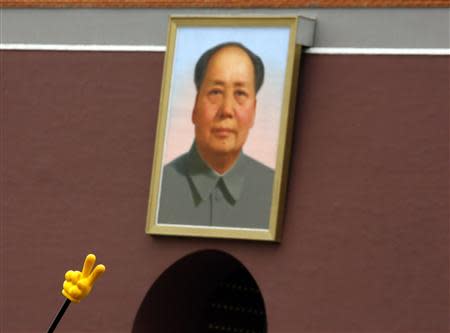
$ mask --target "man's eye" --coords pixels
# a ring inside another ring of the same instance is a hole
[[[209,91],[208,94],[211,95],[218,95],[222,93],[221,90],[217,89],[213,89]]]
[[[247,96],[248,96],[247,92],[243,90],[238,90],[235,92],[236,96],[242,97]]]

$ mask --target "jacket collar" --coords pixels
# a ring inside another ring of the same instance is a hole
[[[205,161],[203,161],[198,152],[194,141],[188,154],[187,172],[195,188],[202,200],[206,200],[218,184],[221,179],[228,193],[235,202],[240,198],[245,180],[244,176],[245,164],[245,155],[241,152],[234,166],[229,170],[225,174],[221,175],[211,169]]]

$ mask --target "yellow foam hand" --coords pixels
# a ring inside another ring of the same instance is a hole
[[[106,269],[104,265],[98,265],[94,268],[95,263],[96,259],[95,255],[89,254],[86,258],[83,267],[82,271],[75,271],[69,270],[65,275],[65,281],[63,287],[62,294],[71,301],[77,303],[79,302],[89,294],[94,284],[98,277],[102,275]]]

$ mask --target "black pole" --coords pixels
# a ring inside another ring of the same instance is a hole
[[[51,325],[48,330],[48,333],[53,333],[59,322],[63,316],[65,312],[69,306],[71,302],[69,299],[66,299],[64,303],[61,307],[59,311],[55,317]]]

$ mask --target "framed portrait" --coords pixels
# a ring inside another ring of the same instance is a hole
[[[190,236],[275,241],[280,239],[290,148],[291,131],[300,51],[300,46],[296,44],[297,17],[234,17],[230,16],[198,17],[186,17],[176,16],[169,19],[168,40],[164,68],[149,198],[146,232],[153,235]]]

